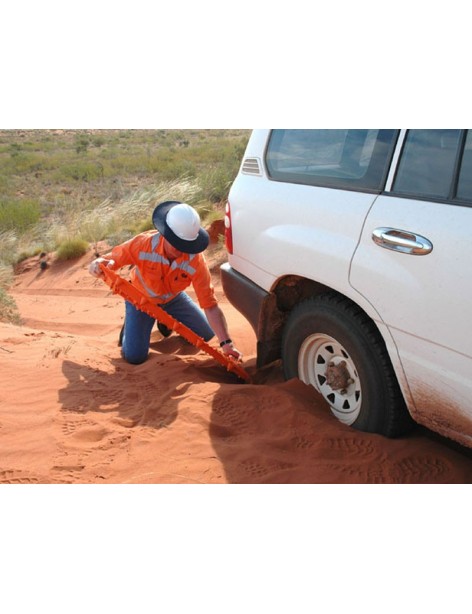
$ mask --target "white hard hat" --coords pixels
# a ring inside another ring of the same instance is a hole
[[[200,217],[196,210],[189,206],[188,204],[182,203],[170,209],[167,215],[166,220],[168,227],[181,239],[185,241],[193,241],[197,238],[200,227]]]
[[[206,249],[209,243],[209,235],[201,226],[201,222],[198,212],[189,205],[178,201],[167,201],[158,205],[154,210],[152,219],[155,227],[171,245],[180,251],[187,253],[198,253]]]

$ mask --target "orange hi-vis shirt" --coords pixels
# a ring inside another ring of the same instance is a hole
[[[211,308],[217,304],[209,270],[203,253],[193,254],[183,254],[171,263],[164,254],[164,240],[158,231],[147,231],[112,249],[110,258],[115,261],[114,271],[127,265],[135,265],[131,274],[131,282],[134,286],[157,304],[167,303],[192,284],[201,309]]]

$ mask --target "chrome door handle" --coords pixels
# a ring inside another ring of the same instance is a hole
[[[407,231],[386,227],[379,227],[374,230],[372,234],[373,241],[378,245],[384,248],[412,255],[424,255],[428,254],[432,251],[433,247],[432,243],[424,237]]]

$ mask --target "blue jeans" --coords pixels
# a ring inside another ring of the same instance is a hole
[[[134,364],[144,363],[148,356],[152,329],[156,320],[147,314],[137,309],[132,303],[125,301],[125,320],[122,344],[122,356],[128,362]],[[159,305],[164,311],[189,328],[206,341],[210,340],[215,334],[211,328],[204,313],[185,292],[182,292],[168,303]]]

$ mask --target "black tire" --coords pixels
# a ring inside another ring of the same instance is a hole
[[[333,293],[305,300],[294,308],[285,325],[282,341],[282,356],[285,378],[290,379],[295,377],[314,387],[327,401],[333,414],[342,422],[362,431],[377,433],[389,437],[399,436],[410,430],[414,423],[408,412],[384,343],[376,327],[366,314],[346,298]]]

